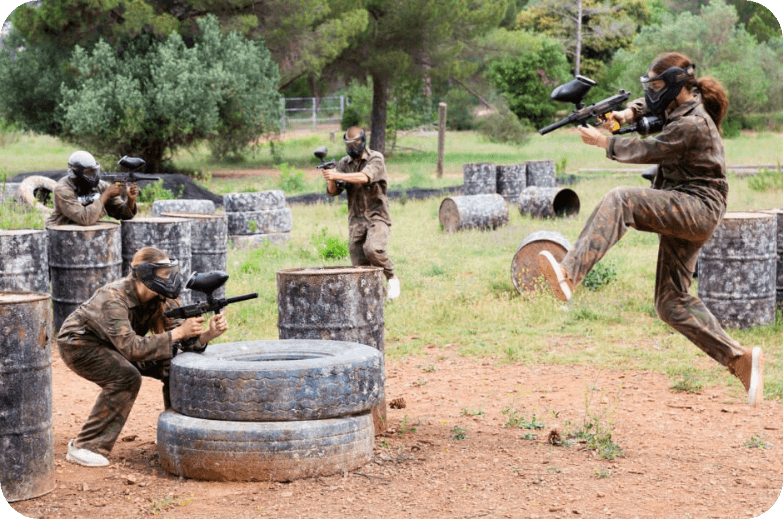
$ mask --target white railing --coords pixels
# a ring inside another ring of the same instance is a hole
[[[289,123],[307,123],[315,130],[319,124],[338,122],[342,119],[346,104],[347,99],[343,96],[329,96],[320,98],[311,97],[305,98],[281,98],[282,117],[281,124],[282,131],[285,132]]]

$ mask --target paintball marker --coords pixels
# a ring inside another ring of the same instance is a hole
[[[334,159],[325,163],[324,159],[328,152],[328,148],[323,146],[318,148],[314,151],[314,155],[320,160],[320,164],[315,167],[318,169],[332,169],[336,168],[336,163]],[[345,181],[335,181],[338,188],[345,188]]]
[[[199,316],[211,312],[220,313],[226,305],[257,298],[259,293],[251,293],[228,298],[215,298],[212,293],[225,284],[229,278],[228,274],[222,271],[212,271],[205,273],[193,273],[186,283],[185,288],[201,292],[206,295],[207,300],[190,305],[174,308],[164,313],[165,318],[185,319]],[[184,351],[203,352],[205,348],[199,350],[194,347],[198,337],[191,337],[180,342],[180,348]]]
[[[582,100],[591,88],[596,85],[594,81],[578,74],[573,80],[557,87],[553,90],[550,97],[556,101],[573,103],[575,107],[574,111],[567,117],[553,124],[539,130],[539,134],[543,135],[569,124],[581,125],[586,126],[589,119],[594,118],[603,121],[606,115],[622,108],[630,96],[630,92],[620,89],[618,94],[597,102],[584,108]]]
[[[123,172],[119,173],[113,173],[103,174],[101,178],[110,182],[119,183],[134,183],[138,181],[154,181],[161,180],[161,178],[153,175],[138,173],[147,163],[141,158],[124,156],[117,162]]]

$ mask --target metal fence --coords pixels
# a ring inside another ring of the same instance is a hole
[[[281,126],[282,131],[291,130],[304,125],[315,130],[321,124],[340,122],[343,116],[347,100],[345,96],[330,96],[318,98],[313,97],[303,98],[281,98],[282,115]]]

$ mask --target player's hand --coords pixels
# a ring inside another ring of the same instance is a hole
[[[209,323],[209,328],[207,332],[209,336],[205,342],[208,342],[221,335],[229,328],[227,320],[225,314],[217,314],[212,316]]]
[[[136,183],[132,183],[130,184],[126,184],[127,197],[129,202],[134,202],[139,195],[140,191]]]
[[[591,126],[579,126],[578,129],[583,142],[588,145],[592,145],[606,149],[609,139],[595,128]]]
[[[101,199],[104,204],[111,198],[121,195],[122,190],[121,186],[117,184],[112,184],[101,194]]]
[[[181,325],[172,330],[172,340],[175,342],[192,337],[200,336],[203,330],[203,325],[205,320],[203,316],[187,318]]]

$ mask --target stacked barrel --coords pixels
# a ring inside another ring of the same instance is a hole
[[[281,189],[267,191],[243,193],[230,193],[224,196],[223,203],[228,225],[229,238],[235,247],[240,248],[257,246],[267,241],[275,243],[289,240],[293,222],[291,210],[287,207],[284,193]]]

